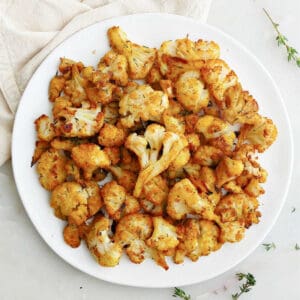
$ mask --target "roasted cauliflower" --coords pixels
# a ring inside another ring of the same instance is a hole
[[[109,219],[102,216],[100,218],[95,218],[91,225],[87,234],[86,239],[87,246],[89,250],[98,263],[102,266],[109,267],[113,267],[119,264],[120,259],[122,254],[122,249],[121,245],[114,241],[111,236],[111,223]]]
[[[78,146],[72,148],[71,154],[72,158],[78,167],[82,169],[85,180],[90,180],[92,177],[94,171],[99,168],[108,168],[111,163],[109,158],[107,154],[96,144],[89,143],[87,144],[82,144]]]
[[[51,196],[50,205],[54,210],[55,216],[59,218],[64,220],[68,220],[69,224],[81,225],[90,217],[97,213],[102,206],[102,200],[100,194],[100,189],[96,182],[82,182],[82,184],[75,182],[64,182],[56,187],[53,191]]]
[[[128,128],[133,127],[137,122],[142,121],[160,121],[162,113],[168,108],[169,103],[167,95],[160,91],[153,90],[150,86],[146,85],[141,85],[134,90],[129,93],[124,95],[120,101],[119,105],[120,107],[119,112],[122,118],[121,119],[122,125]]]

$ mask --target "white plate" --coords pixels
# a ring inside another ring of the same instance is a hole
[[[30,81],[24,93],[19,106],[14,125],[12,149],[13,167],[16,184],[25,208],[31,220],[42,237],[57,254],[73,266],[91,275],[104,280],[125,285],[144,287],[167,287],[180,286],[200,282],[216,276],[228,270],[243,260],[260,244],[275,222],[284,203],[289,185],[293,160],[291,131],[286,110],[278,90],[265,68],[242,46],[227,35],[212,27],[187,18],[174,15],[160,14],[139,14],[106,20],[88,27],[75,34],[58,46],[44,61],[37,70]],[[49,193],[41,188],[35,169],[30,167],[36,136],[33,121],[43,113],[50,113],[50,104],[47,97],[49,80],[56,72],[60,57],[64,56],[76,60],[81,60],[87,65],[96,65],[100,57],[109,49],[106,35],[107,29],[114,25],[118,25],[122,27],[132,41],[142,44],[159,47],[162,41],[184,37],[188,34],[191,39],[205,39],[217,41],[221,48],[221,55],[237,73],[244,88],[250,91],[258,101],[261,113],[272,118],[278,127],[279,135],[277,141],[261,158],[262,165],[269,171],[269,178],[264,187],[266,191],[265,195],[260,198],[262,217],[259,225],[254,225],[246,232],[246,236],[241,242],[233,244],[225,244],[222,249],[206,257],[200,258],[198,262],[193,263],[187,259],[184,264],[177,265],[169,261],[170,268],[166,272],[149,259],[140,265],[130,263],[125,254],[118,266],[114,268],[103,268],[96,263],[89,253],[84,243],[78,249],[72,249],[64,243],[62,233],[64,222],[54,217],[52,210],[49,205]]]

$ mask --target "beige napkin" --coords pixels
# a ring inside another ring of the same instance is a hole
[[[11,135],[14,116],[21,96],[30,78],[36,69],[49,52],[70,35],[83,28],[99,21],[118,16],[146,12],[164,12],[189,16],[205,23],[211,0],[87,0],[83,1],[73,0],[1,0],[0,5],[0,167],[10,156]]]

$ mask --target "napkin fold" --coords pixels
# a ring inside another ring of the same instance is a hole
[[[58,45],[69,36],[83,28],[100,21],[114,17],[136,13],[155,12],[162,12],[188,16],[203,22],[206,22],[211,0],[87,0],[83,1],[75,0],[17,0],[13,1],[5,0],[0,2],[0,167],[10,156],[10,149],[13,120],[22,94],[29,80],[36,69],[46,56]]]

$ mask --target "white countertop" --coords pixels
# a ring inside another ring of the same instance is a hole
[[[150,289],[134,288],[115,285],[93,278],[73,268],[57,256],[45,243],[38,234],[26,214],[17,194],[12,178],[11,164],[9,162],[0,168],[0,299],[6,300],[17,299],[122,299],[126,300],[143,299],[172,299],[172,289]],[[290,44],[300,51],[300,0],[213,0],[209,16],[208,23],[217,27],[231,35],[242,43],[252,52],[256,55],[269,71],[278,85],[286,104],[292,124],[296,154],[300,151],[300,69],[292,63],[287,62],[285,49],[277,47],[275,40],[275,33],[262,11],[263,6],[269,11],[274,20],[280,23],[280,29],[289,39]],[[233,269],[218,277],[209,281],[184,288],[186,292],[190,293],[193,299],[231,299],[231,293],[238,291],[238,283],[235,278],[235,272],[250,272],[255,275],[257,283],[251,292],[241,297],[241,299],[264,299],[281,300],[285,299],[294,300],[300,299],[300,252],[294,249],[296,243],[300,244],[300,201],[297,189],[300,179],[300,158],[295,155],[294,171],[291,186],[286,203],[275,226],[264,241],[276,243],[276,249],[267,251],[261,246],[245,260]],[[293,206],[297,210],[292,213]]]

